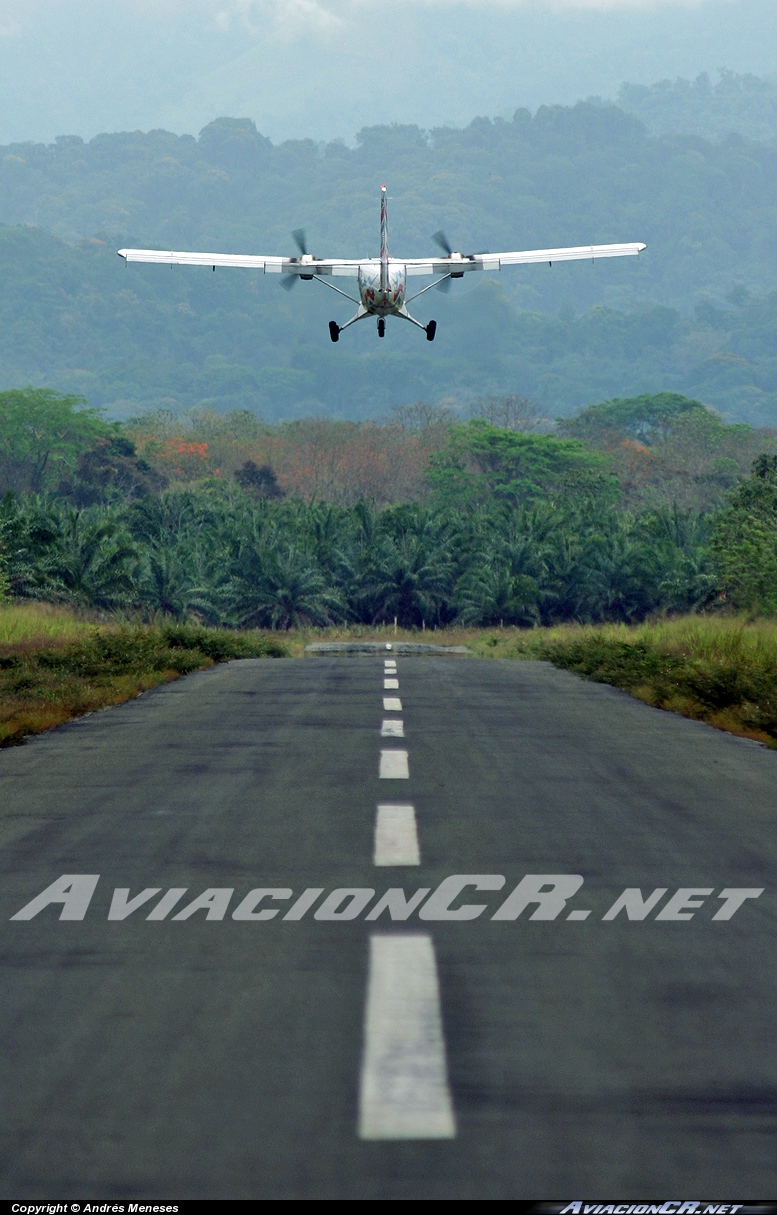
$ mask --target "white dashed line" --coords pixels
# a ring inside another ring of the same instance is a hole
[[[382,750],[380,754],[379,779],[409,779],[408,752],[404,750]]]
[[[399,688],[399,683],[398,679],[390,678],[385,678],[383,686],[384,686],[384,690],[395,690]]]
[[[407,804],[378,804],[375,828],[373,863],[378,866],[420,865],[420,852],[414,806]]]
[[[399,719],[383,719],[381,729],[381,737],[404,737],[404,731],[403,720]]]
[[[428,935],[377,934],[370,937],[369,977],[365,1015],[365,1035],[359,1098],[359,1136],[366,1140],[454,1138],[456,1130],[448,1082],[435,955],[432,940]]]
[[[384,712],[402,712],[402,703],[400,698],[396,697],[383,697],[383,708]]]
[[[392,661],[386,660],[384,663],[384,671],[387,673],[393,672],[396,673],[397,669],[396,661]]]

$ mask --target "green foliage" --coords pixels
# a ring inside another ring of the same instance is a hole
[[[121,511],[92,508],[83,521],[84,575],[65,579],[73,563],[73,516],[36,502],[16,509],[13,524],[20,538],[16,592],[83,603],[89,576],[101,603],[113,595],[128,606],[231,625],[282,628],[339,621],[390,622],[396,616],[405,627],[446,624],[458,617],[519,623],[609,619],[636,620],[659,608],[683,609],[707,601],[712,591],[705,527],[692,515],[657,511],[637,517],[618,509],[604,497],[564,497],[513,504],[497,495],[478,505],[401,506],[378,512],[365,504],[341,509],[318,503],[256,501],[235,487],[215,484],[163,493],[154,512],[141,502]],[[104,564],[90,556],[99,525],[104,527]],[[30,570],[31,536],[39,537],[39,550]],[[482,613],[476,610],[477,594],[482,597]]]
[[[326,625],[344,617],[344,603],[338,590],[328,584],[327,578],[305,552],[290,545],[285,549],[256,546],[250,542],[241,548],[232,576],[222,591],[223,612],[241,628],[262,627],[285,629]]]
[[[132,441],[115,429],[114,434],[95,436],[92,446],[80,451],[75,465],[61,480],[57,490],[58,496],[68,499],[78,507],[86,507],[101,502],[120,499],[125,501],[145,496],[165,486],[166,478],[154,473],[146,461],[138,458]]]
[[[34,638],[0,647],[0,747],[22,743],[25,737],[95,709],[121,702],[168,680],[231,658],[287,656],[288,649],[275,638],[181,625],[164,624],[155,626],[89,627],[86,636],[74,641],[61,638],[59,644],[42,644]]]
[[[429,479],[439,504],[449,506],[466,503],[481,504],[489,499],[502,500],[516,506],[541,498],[555,499],[570,496],[615,496],[617,490],[615,480],[607,476],[607,459],[575,439],[558,439],[548,435],[524,434],[495,427],[481,419],[473,419],[466,425],[452,426],[448,446],[432,458]]]
[[[391,535],[391,521],[384,530],[384,534],[367,561],[364,573],[362,603],[367,606],[366,613],[374,623],[389,623],[394,617],[402,627],[417,627],[419,623],[438,624],[447,617],[446,609],[452,586],[453,569],[448,539],[440,529],[437,521],[419,519],[417,530],[408,528],[400,535]]]
[[[691,81],[679,78],[674,81],[665,80],[651,86],[624,84],[619,91],[618,102],[620,107],[641,119],[653,134],[685,133],[715,139],[724,137],[733,132],[753,140],[773,140],[777,134],[777,86],[774,81],[761,79],[751,74],[739,74],[724,69],[714,86],[706,72]]]
[[[732,606],[752,613],[777,615],[777,456],[763,454],[754,463],[752,475],[731,493],[728,504],[716,520],[712,541],[712,549],[719,569],[723,592]]]
[[[777,434],[772,430],[757,430],[742,424],[727,425],[715,412],[679,394],[663,393],[616,400],[587,408],[574,418],[560,423],[559,433],[576,437],[609,455],[613,473],[619,478],[623,502],[636,509],[672,507],[673,502],[694,510],[713,510],[722,504],[726,492],[746,476],[757,453],[777,451]]]
[[[252,657],[285,657],[289,650],[276,638],[243,632],[239,633],[228,630],[167,623],[160,627],[159,634],[162,642],[171,650],[197,651],[215,662]]]
[[[619,398],[589,407],[573,418],[561,422],[563,433],[599,445],[605,445],[614,438],[627,437],[635,438],[648,445],[660,438],[666,439],[676,428],[679,419],[686,419],[689,413],[697,414],[708,412],[702,403],[675,393],[666,392],[655,394],[645,394],[632,398]]]
[[[284,629],[344,622],[375,624],[397,620],[403,627],[442,626],[452,622],[526,624],[574,620],[639,620],[655,610],[683,610],[708,601],[713,589],[704,521],[679,509],[636,516],[616,508],[607,495],[568,493],[526,494],[518,505],[515,488],[464,503],[406,504],[379,511],[362,502],[350,508],[301,501],[257,499],[234,484],[211,482],[128,504],[78,509],[37,498],[4,501],[0,515],[10,584],[14,595],[100,608],[123,607],[148,614],[228,626]],[[562,452],[575,452],[571,467],[577,473],[578,442],[556,441]],[[542,457],[532,468],[556,467]],[[557,466],[567,476],[566,454]]]
[[[213,662],[249,657],[283,656],[286,651],[279,642],[259,636],[185,626],[167,626],[145,628],[127,627],[95,632],[88,640],[72,645],[37,651],[34,659],[40,666],[86,678],[95,678],[101,675],[137,674],[149,671],[173,671],[182,675]],[[28,661],[27,654],[16,657],[11,655],[6,662],[23,664]]]
[[[0,392],[0,487],[4,490],[38,493],[49,487],[74,466],[79,456],[92,446],[98,437],[111,432],[95,410],[87,408],[83,398],[58,393],[47,388],[29,388]]]
[[[751,626],[738,619],[689,616],[632,630],[613,628],[600,631],[591,629],[560,629],[548,634],[539,634],[512,645],[512,653],[546,660],[590,679],[626,689],[650,703],[777,746],[777,640],[772,623],[764,622]]]

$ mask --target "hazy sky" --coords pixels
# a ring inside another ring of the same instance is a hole
[[[424,127],[468,123],[475,115],[510,116],[517,107],[572,101],[594,94],[613,98],[622,80],[644,83],[726,67],[768,76],[777,73],[777,0],[0,0],[0,142],[53,139],[57,134],[78,134],[87,139],[100,131],[160,127],[196,134],[212,117],[250,116],[269,137],[352,138],[361,127],[381,122],[415,122]]]

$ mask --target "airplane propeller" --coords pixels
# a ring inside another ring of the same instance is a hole
[[[292,231],[291,235],[299,251],[301,257],[308,256],[306,233],[305,229],[298,228]],[[286,274],[281,276],[280,284],[286,291],[290,291],[295,285],[299,276],[296,274]],[[294,257],[294,261],[299,260]]]
[[[431,238],[449,258],[453,256],[454,252],[444,231],[438,230]],[[441,292],[446,293],[450,290],[451,280],[449,276],[440,280],[436,288]],[[466,261],[489,251],[482,250],[475,253],[471,253],[463,256]]]

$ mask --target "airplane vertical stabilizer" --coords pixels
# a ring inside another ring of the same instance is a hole
[[[381,238],[380,258],[381,262],[380,275],[380,283],[381,291],[386,291],[388,284],[388,236],[387,207],[386,186],[382,184],[381,189],[380,240]]]

